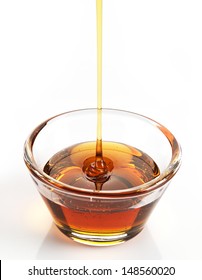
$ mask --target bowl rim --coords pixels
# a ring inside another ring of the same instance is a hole
[[[111,108],[102,108],[103,111],[112,111],[118,113],[130,114],[134,117],[141,119],[148,122],[152,125],[159,129],[169,142],[172,152],[172,156],[170,162],[164,170],[160,175],[153,179],[143,184],[134,187],[129,189],[117,190],[104,190],[100,191],[75,187],[64,183],[57,180],[48,175],[40,169],[35,161],[33,153],[33,146],[36,138],[42,129],[52,121],[65,115],[87,111],[94,111],[98,108],[86,108],[84,109],[80,109],[64,112],[56,115],[49,118],[44,121],[33,130],[26,140],[24,144],[24,160],[26,165],[30,172],[33,177],[41,181],[45,186],[64,194],[71,193],[87,196],[111,197],[118,196],[137,196],[141,195],[145,193],[151,192],[164,186],[175,175],[179,168],[181,164],[181,159],[182,151],[180,145],[174,136],[166,127],[162,125],[158,122],[146,116],[130,111]]]

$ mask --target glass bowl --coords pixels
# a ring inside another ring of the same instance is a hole
[[[48,208],[57,227],[68,237],[83,244],[103,246],[119,244],[134,237],[142,230],[149,216],[179,168],[181,160],[181,148],[173,134],[166,128],[157,122],[147,117],[135,113],[113,109],[102,109],[102,130],[103,152],[104,156],[110,157],[110,153],[123,147],[129,148],[130,157],[128,161],[128,167],[133,164],[133,160],[138,157],[145,167],[144,155],[148,155],[149,162],[155,162],[158,167],[159,172],[154,178],[138,183],[135,179],[135,174],[130,176],[130,186],[123,189],[118,179],[110,188],[104,187],[101,191],[96,190],[86,178],[82,181],[77,180],[77,184],[67,183],[48,174],[44,168],[54,155],[56,160],[58,155],[66,156],[72,149],[66,148],[91,143],[94,148],[96,141],[97,115],[97,109],[82,109],[61,114],[48,119],[35,128],[24,144],[24,160],[40,194]],[[122,154],[115,161],[121,168],[116,175],[122,174],[126,167],[122,161]],[[71,162],[72,165],[77,166],[80,173],[84,172],[78,162]],[[113,170],[106,186],[113,183]],[[82,149],[81,154],[85,160],[87,155]],[[110,150],[105,149],[108,143],[112,143]],[[134,172],[138,172],[138,167],[135,167]]]

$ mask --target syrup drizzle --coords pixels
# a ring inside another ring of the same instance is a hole
[[[96,0],[96,4],[97,26],[97,135],[96,146],[95,159],[91,158],[84,161],[83,167],[83,171],[87,179],[94,182],[96,190],[99,191],[102,189],[102,186],[110,177],[113,163],[109,160],[110,164],[110,168],[106,163],[103,157],[102,138],[102,0]]]

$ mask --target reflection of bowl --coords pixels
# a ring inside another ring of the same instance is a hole
[[[158,123],[146,117],[134,113],[112,109],[102,109],[102,124],[103,154],[105,150],[106,143],[125,143],[112,146],[115,147],[126,144],[125,147],[137,147],[140,155],[142,150],[147,154],[149,159],[153,159],[159,168],[160,174],[152,179],[139,184],[135,183],[128,188],[124,188],[120,187],[118,181],[115,189],[111,188],[111,184],[113,180],[113,169],[112,172],[112,179],[110,178],[106,184],[110,189],[104,188],[100,191],[96,191],[91,187],[93,183],[88,181],[79,181],[75,184],[66,183],[62,180],[60,181],[44,172],[44,167],[52,156],[61,151],[65,154],[68,150],[64,148],[75,146],[75,144],[86,142],[93,143],[96,137],[97,113],[97,109],[85,109],[65,113],[49,119],[37,127],[30,135],[25,144],[24,156],[25,162],[36,184],[38,189],[50,211],[57,226],[64,234],[78,242],[93,245],[112,245],[123,242],[133,237],[141,231],[149,215],[168,185],[168,184],[177,171],[180,165],[181,153],[180,147],[174,136],[164,127]],[[132,165],[132,159],[137,155],[133,155],[127,164]],[[130,184],[134,183],[133,176],[130,179]],[[85,159],[85,153],[83,150],[82,153]],[[78,172],[82,171],[82,165]],[[110,151],[106,150],[106,154]],[[80,186],[78,182],[82,182]]]

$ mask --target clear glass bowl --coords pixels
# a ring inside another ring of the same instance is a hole
[[[102,109],[102,138],[103,142],[110,141],[110,142],[121,143],[134,147],[150,156],[159,167],[160,173],[157,177],[147,182],[124,189],[119,188],[118,183],[116,189],[98,191],[88,188],[70,185],[55,179],[44,172],[44,167],[51,157],[60,151],[73,145],[84,142],[94,142],[96,138],[97,114],[97,109],[83,109],[64,113],[53,117],[45,121],[36,128],[34,130],[25,142],[24,151],[24,160],[36,185],[50,212],[56,225],[65,235],[78,242],[90,245],[99,245],[104,246],[117,244],[125,241],[137,235],[143,228],[150,214],[167,187],[170,181],[176,173],[180,166],[181,156],[181,149],[179,144],[171,132],[165,127],[151,119],[135,113],[113,109]]]

